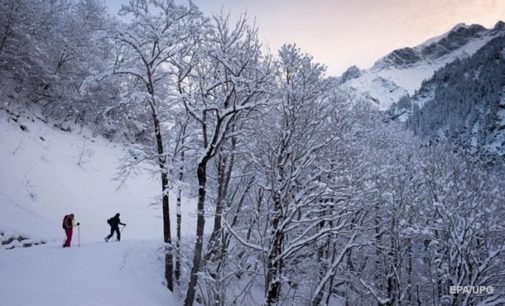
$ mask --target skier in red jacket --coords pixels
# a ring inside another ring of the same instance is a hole
[[[66,238],[65,243],[64,241],[63,247],[70,247],[73,233],[74,221],[74,214],[71,214],[64,216],[62,226],[65,232]],[[80,223],[77,223],[76,226],[80,226]]]

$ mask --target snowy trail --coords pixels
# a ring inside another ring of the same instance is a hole
[[[92,138],[89,131],[83,130],[80,134],[63,132],[36,120],[20,117],[16,122],[7,120],[0,112],[0,237],[7,239],[25,236],[28,243],[46,241],[46,245],[22,248],[23,243],[15,240],[5,245],[0,245],[0,306],[53,306],[66,305],[79,306],[180,305],[179,301],[164,287],[163,260],[160,250],[162,243],[162,222],[160,205],[149,205],[158,202],[159,182],[147,163],[118,190],[118,182],[113,179],[117,174],[121,159],[127,153],[127,147],[107,141],[101,137]],[[73,212],[81,226],[81,248],[77,247],[77,231],[73,233],[73,247],[69,249],[60,248],[64,235],[61,225],[63,215]],[[183,197],[183,237],[192,237],[196,223],[194,199]],[[111,230],[106,220],[120,211],[122,222],[127,224],[120,243],[106,243],[102,240]],[[172,191],[170,201],[172,220],[175,220],[175,197]],[[84,162],[77,165],[84,146],[86,150]],[[176,223],[172,221],[174,234]]]
[[[178,305],[177,301],[163,285],[163,271],[162,262],[159,258],[161,243],[153,240],[126,240],[118,243],[93,242],[77,247],[77,241],[73,247],[64,249],[55,244],[0,252],[0,261],[2,265],[0,272],[0,304],[15,306],[57,306],[61,305],[86,306],[143,305],[147,306],[168,305]]]

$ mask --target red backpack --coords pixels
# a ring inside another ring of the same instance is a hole
[[[71,217],[69,215],[65,215],[62,222],[62,228],[65,229],[66,229],[66,226],[67,218]]]

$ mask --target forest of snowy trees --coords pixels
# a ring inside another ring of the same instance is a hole
[[[181,5],[169,0],[133,0],[120,10],[121,20],[111,18],[100,0],[0,0],[0,110],[9,112],[37,111],[49,122],[64,130],[81,125],[111,140],[129,145],[131,154],[120,174],[126,176],[143,163],[154,163],[159,170],[160,204],[163,208],[166,286],[187,305],[325,305],[338,303],[348,305],[497,305],[505,302],[505,216],[503,179],[444,144],[425,145],[385,114],[337,89],[323,67],[291,43],[272,54],[266,53],[258,38],[258,29],[244,16],[235,20],[226,15],[206,16],[192,3]],[[197,233],[192,241],[182,240],[180,207],[186,204],[182,195],[197,198]],[[492,286],[494,292],[480,294],[450,293],[451,286]],[[177,220],[170,220],[169,209],[177,208]],[[177,203],[169,203],[169,193],[177,194]],[[205,223],[212,223],[212,231],[205,232]],[[173,223],[177,223],[175,234],[170,230]]]
[[[504,167],[505,161],[505,37],[499,36],[491,41],[469,58],[458,59],[436,72],[432,78],[424,82],[420,90],[413,97],[405,97],[392,107],[392,112],[396,114],[407,113],[409,118],[406,122],[407,126],[418,136],[429,141],[449,141],[459,150],[468,153],[475,159],[493,166]]]

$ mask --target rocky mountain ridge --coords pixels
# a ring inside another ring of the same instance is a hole
[[[415,47],[408,47],[395,50],[377,61],[370,69],[360,70],[357,66],[352,66],[337,79],[337,84],[344,89],[350,91],[355,95],[369,101],[380,109],[385,110],[389,109],[392,104],[398,102],[402,97],[414,95],[420,88],[423,81],[430,79],[437,70],[452,62],[470,57],[494,38],[505,36],[505,22],[499,21],[493,28],[487,29],[480,25],[472,25],[458,24],[445,34],[430,39]]]

